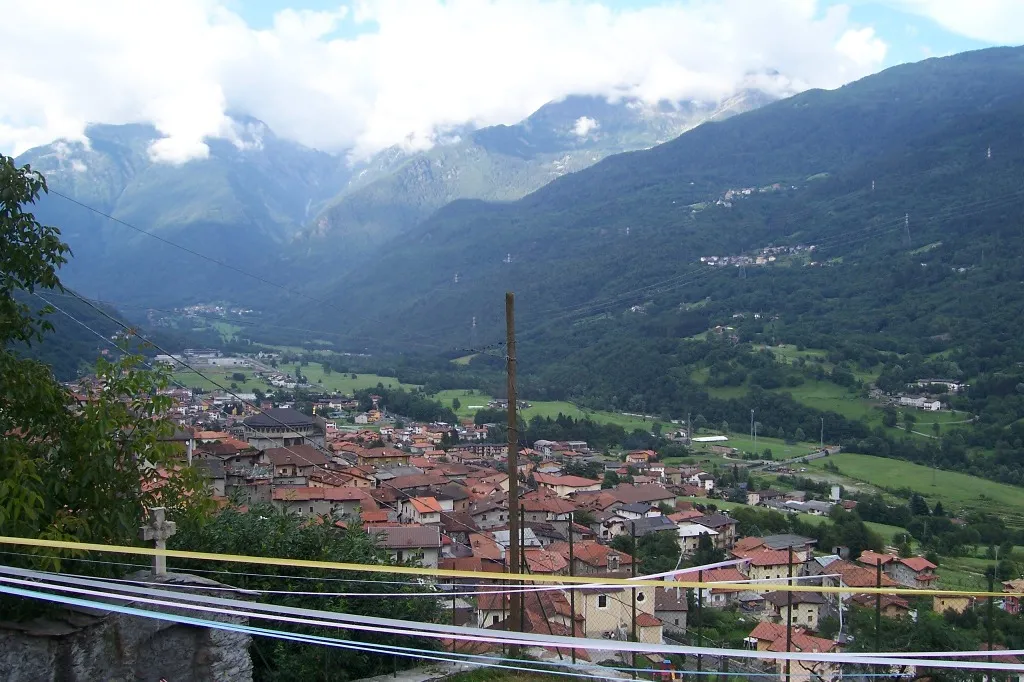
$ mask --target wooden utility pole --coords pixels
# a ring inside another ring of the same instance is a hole
[[[571,579],[574,574],[574,543],[573,536],[574,512],[569,511],[568,541],[568,546],[569,562],[568,573]],[[571,636],[575,638],[576,634],[575,615],[576,617],[575,593],[576,585],[571,583],[569,588],[570,600],[570,606],[572,625],[572,632]],[[572,663],[576,665],[576,651],[574,646],[571,651]]]
[[[516,347],[514,313],[514,294],[507,291],[505,299],[506,323],[507,377],[508,425],[508,447],[507,460],[509,483],[508,502],[509,535],[508,564],[512,572],[520,571],[522,559],[522,551],[519,534],[520,528],[518,490],[518,436],[517,413],[516,368]],[[522,607],[523,594],[520,589],[510,594],[510,611],[506,630],[511,631],[519,627],[523,616]],[[511,649],[512,655],[518,654],[518,646]]]
[[[787,613],[786,650],[789,654],[792,650],[792,633],[793,621],[792,616],[793,592],[790,588],[787,592]],[[793,585],[793,550],[792,543],[788,549],[788,585],[791,589]],[[790,682],[791,678],[791,661],[787,658],[785,664],[785,674],[786,682]]]

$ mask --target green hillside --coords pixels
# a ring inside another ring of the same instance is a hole
[[[747,424],[752,409],[767,435],[794,441],[812,437],[824,425],[828,440],[858,452],[923,461],[1016,484],[1024,483],[1024,376],[1016,363],[1024,353],[1024,266],[1020,264],[1023,148],[1018,122],[1024,117],[1024,48],[998,48],[900,66],[833,91],[813,91],[698,128],[654,149],[609,157],[591,168],[566,176],[514,203],[454,202],[387,248],[387,275],[369,269],[342,277],[327,290],[361,292],[345,302],[344,333],[381,340],[377,347],[428,353],[427,345],[461,358],[472,317],[485,343],[503,338],[503,292],[516,291],[520,373],[531,398],[570,401],[590,409],[654,413],[675,419],[690,413],[712,424]],[[979,421],[953,429],[940,426],[941,439],[880,426],[882,415],[863,399],[872,381],[888,392],[925,377],[950,377],[971,383],[971,392],[946,399]],[[469,385],[500,396],[499,367],[482,355],[437,372],[475,377]],[[821,364],[760,349],[780,343],[825,354]],[[702,265],[706,256],[747,257],[747,267]],[[767,247],[784,247],[770,264],[754,263]],[[307,316],[299,305],[290,317]]]

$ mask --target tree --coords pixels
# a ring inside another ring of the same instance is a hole
[[[457,397],[452,400],[452,408],[454,411],[458,411],[461,407],[461,402],[458,397]]]
[[[168,544],[175,549],[324,561],[369,564],[395,564],[357,522],[347,529],[336,526],[337,517],[326,517],[323,523],[310,523],[308,518],[280,512],[268,505],[254,507],[247,513],[228,508],[208,523],[184,522]],[[381,593],[379,598],[350,598],[308,594],[312,592],[330,593],[338,591],[337,574],[318,569],[249,565],[245,574],[220,573],[224,566],[215,562],[189,560],[174,566],[178,570],[217,570],[219,580],[242,589],[256,590],[254,599],[261,602],[371,616],[385,616],[423,623],[439,622],[441,613],[437,600],[418,598],[412,594],[424,590],[418,581],[411,580],[403,584],[396,583],[393,575],[356,572],[346,573],[344,579],[358,580],[359,592]],[[393,658],[357,650],[347,650],[256,637],[254,647],[260,654],[252,656],[257,679],[280,681],[355,679],[392,671]],[[437,642],[394,634],[352,631],[345,636],[360,642],[431,649]],[[281,595],[271,592],[282,588],[281,575],[293,576],[306,595]],[[321,629],[309,626],[278,623],[274,626],[295,633],[328,634]]]
[[[916,424],[917,418],[915,414],[911,412],[904,412],[903,417],[904,424],[904,428],[908,433],[912,431],[915,424]]]
[[[921,495],[914,493],[911,497],[909,502],[909,506],[912,516],[929,516],[931,512],[926,502]]]
[[[321,363],[324,375],[328,376],[332,373],[333,369],[330,362],[325,361]]]
[[[237,382],[245,382],[246,378],[245,374],[241,372],[235,372],[231,374],[231,379]]]
[[[932,515],[936,517],[945,517],[945,512],[941,501],[937,501],[935,505],[933,510]]]
[[[715,547],[714,543],[708,534],[702,534],[698,536],[698,543],[697,550],[690,559],[692,566],[699,566],[719,562],[724,559],[724,551]]]
[[[621,482],[618,474],[614,471],[609,470],[605,472],[601,487],[604,489],[608,489],[613,488]]]
[[[592,512],[589,510],[583,509],[585,510],[580,510],[573,513],[573,522],[580,525],[589,526],[596,522],[595,518]]]
[[[887,405],[883,410],[882,422],[884,426],[891,428],[896,427],[898,422],[898,414],[894,406],[890,405]]]
[[[797,442],[802,442],[806,441],[806,435],[802,428],[797,428],[794,434],[794,440]]]
[[[933,433],[936,437],[939,437],[941,430],[941,426],[938,422],[934,422],[932,425],[932,429]]]
[[[57,273],[69,251],[57,228],[41,225],[25,207],[34,203],[46,189],[45,180],[28,167],[18,168],[9,157],[0,155],[0,387],[0,526],[6,535],[87,542],[133,544],[146,507],[164,505],[179,520],[190,514],[204,514],[207,508],[202,482],[194,470],[181,464],[181,454],[169,440],[174,426],[164,417],[171,409],[170,397],[158,393],[168,385],[169,369],[144,370],[142,357],[132,353],[126,340],[113,360],[98,358],[96,368],[97,383],[78,389],[88,395],[81,403],[55,379],[49,367],[20,355],[16,350],[41,341],[52,328],[47,319],[49,305],[37,311],[19,300],[40,290],[64,291]],[[59,568],[62,550],[37,550],[38,559],[16,558],[7,561],[27,566]],[[34,603],[16,599],[9,613],[17,617]],[[110,571],[98,564],[89,565],[94,572]]]

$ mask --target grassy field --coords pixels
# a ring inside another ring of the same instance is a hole
[[[402,388],[410,390],[420,387],[416,385],[403,384],[394,377],[387,377],[374,374],[357,374],[352,379],[352,374],[335,372],[325,374],[323,368],[320,364],[311,363],[301,369],[302,375],[308,378],[310,386],[316,387],[351,395],[354,391],[366,388],[374,388],[380,383],[386,388]],[[294,366],[282,366],[278,369],[294,374]]]
[[[190,370],[182,370],[172,373],[172,381],[189,388],[197,388],[208,392],[220,389],[214,382],[231,389],[231,384],[235,384],[237,388],[232,390],[249,393],[257,389],[265,391],[269,388],[263,381],[254,377],[252,368],[244,367],[229,368],[221,367],[198,367],[199,372],[204,376]],[[230,377],[235,373],[245,374],[245,381],[240,382]]]
[[[1024,525],[1024,490],[1019,488],[955,472],[944,471],[904,461],[851,453],[842,453],[837,455],[812,462],[811,466],[822,470],[826,462],[834,463],[843,475],[881,487],[895,488],[908,487],[918,492],[932,504],[940,500],[947,509],[952,511],[962,509],[984,511],[1003,517],[1009,524],[1019,527]]]
[[[230,388],[231,383],[235,383],[238,391],[252,392],[258,389],[266,392],[273,388],[256,377],[252,368],[244,367],[231,368],[209,367],[196,367],[203,376],[188,370],[175,372],[172,376],[174,381],[191,388],[198,388],[208,391],[219,390],[213,381]],[[414,385],[401,384],[395,377],[385,377],[373,374],[356,374],[354,379],[351,374],[334,372],[326,376],[321,365],[312,363],[301,368],[302,374],[308,378],[310,388],[351,394],[356,390],[375,387],[380,383],[389,388],[403,387],[408,390],[418,387]],[[235,373],[242,373],[247,378],[242,383],[230,378]],[[294,366],[280,366],[280,371],[294,374]]]
[[[774,460],[782,460],[804,455],[818,450],[818,443],[805,442],[801,443],[788,444],[781,439],[758,436],[756,440],[756,451],[759,455],[766,449],[771,449]],[[710,448],[717,445],[737,448],[742,452],[751,453],[755,451],[754,442],[748,433],[731,432],[726,434],[728,441],[716,443],[694,443],[692,448],[695,454],[710,452]],[[698,437],[715,435],[720,432],[704,432],[694,435]]]
[[[865,525],[871,530],[879,534],[887,543],[892,544],[894,536],[898,534],[903,534],[907,532],[905,528],[897,526],[873,522],[865,522]]]
[[[715,505],[718,509],[726,511],[733,510],[739,508],[747,508],[754,509],[760,512],[767,511],[764,507],[760,507],[752,506],[741,503],[731,502],[723,500],[707,500],[702,498],[690,497],[678,498],[693,503],[703,504],[707,503]],[[831,522],[828,517],[801,513],[796,515],[801,521],[815,526]]]
[[[457,415],[461,418],[469,418],[474,416],[477,410],[470,408],[486,407],[488,402],[493,398],[489,395],[467,389],[456,389],[454,390],[446,390],[436,393],[432,397],[438,400],[446,407],[452,407],[453,400],[457,398],[460,403],[460,408],[455,410]]]
[[[520,412],[522,418],[528,420],[536,416],[555,418],[560,413],[575,419],[588,418],[598,423],[620,425],[628,431],[639,429],[649,432],[653,427],[654,422],[607,411],[584,410],[571,403],[563,401],[528,401],[531,406]],[[460,418],[468,418],[474,416],[477,410],[470,408],[486,407],[492,396],[476,391],[471,392],[469,389],[442,390],[432,396],[447,407],[452,407],[452,401],[457,398],[461,406],[456,412]],[[673,425],[661,421],[664,430],[669,430]]]
[[[530,401],[531,407],[522,411],[523,418],[529,419],[535,416],[549,417],[554,418],[560,413],[576,419],[588,418],[599,423],[614,424],[624,427],[628,432],[637,429],[651,432],[654,422],[613,412],[603,411],[583,410],[571,403],[563,401]],[[664,430],[668,430],[673,426],[665,422],[660,422]]]

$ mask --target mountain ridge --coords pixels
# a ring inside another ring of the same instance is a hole
[[[653,149],[612,156],[583,171],[560,178],[511,204],[457,200],[440,209],[412,233],[388,245],[389,275],[381,279],[365,271],[343,275],[326,290],[367,292],[345,303],[346,328],[362,337],[392,338],[402,327],[420,330],[456,341],[476,316],[480,334],[498,334],[504,318],[488,300],[499,300],[504,290],[516,290],[528,317],[530,308],[567,309],[679,274],[707,253],[740,253],[803,233],[808,240],[834,236],[849,219],[856,201],[847,183],[852,175],[870,187],[873,162],[909,157],[918,163],[934,151],[919,144],[930,135],[944,135],[959,147],[972,140],[972,126],[980,137],[991,119],[1015,115],[1014,106],[1024,99],[1024,49],[996,48],[893,68],[834,91],[810,91],[722,122],[708,123]],[[691,207],[718,200],[728,189],[777,185],[780,189],[722,210],[698,210]],[[897,220],[910,208],[885,192],[874,196],[887,202],[870,221]],[[999,129],[1004,152],[1016,153],[1016,140]],[[934,202],[953,191],[928,188],[927,201]],[[385,303],[391,315],[383,321],[372,313]],[[899,185],[902,177],[895,170],[884,182]],[[957,159],[940,153],[943,163],[955,164]],[[972,184],[959,191],[982,192]],[[980,138],[974,153],[985,154]],[[804,224],[810,216],[818,226]]]

